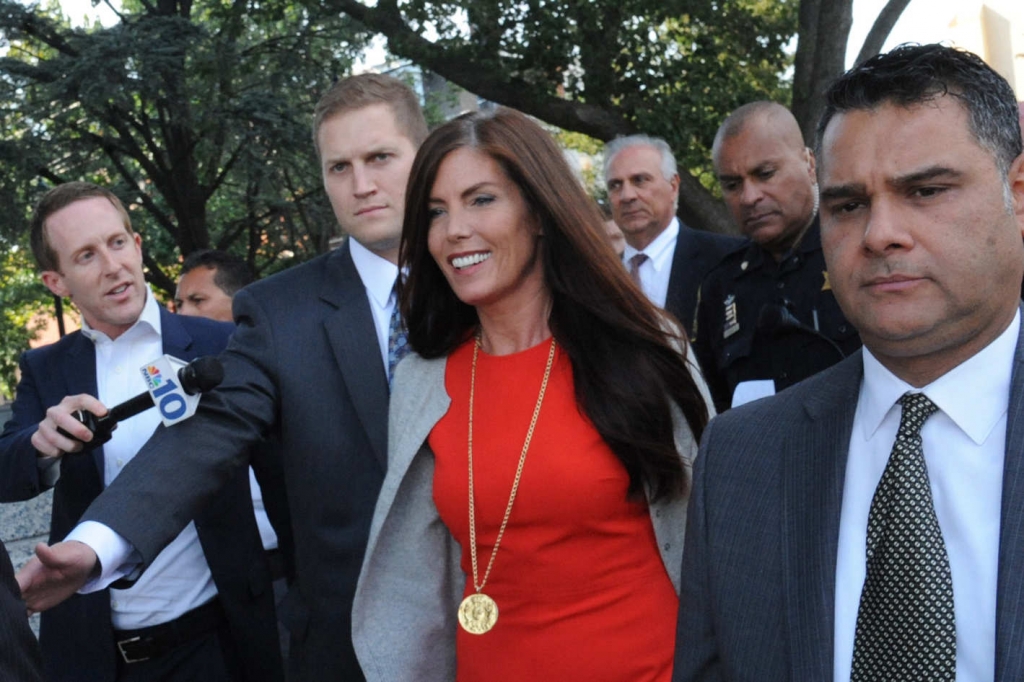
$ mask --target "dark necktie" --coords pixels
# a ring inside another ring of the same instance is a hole
[[[393,379],[396,366],[410,351],[407,341],[407,335],[404,323],[401,318],[399,303],[396,299],[389,323],[388,352],[388,381],[390,386]]]
[[[629,259],[629,272],[631,277],[638,287],[642,287],[640,276],[640,268],[649,258],[645,253],[637,253]]]
[[[956,642],[953,590],[949,560],[934,508],[920,432],[925,420],[938,409],[927,397],[919,393],[906,393],[899,399],[902,406],[901,420],[895,443],[870,507],[867,536],[867,570],[858,612],[851,678],[852,682],[915,681],[942,682],[955,680]]]

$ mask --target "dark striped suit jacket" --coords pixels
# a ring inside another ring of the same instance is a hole
[[[833,679],[835,575],[841,505],[848,450],[863,371],[861,351],[842,362],[773,397],[736,408],[716,417],[704,434],[695,467],[684,552],[674,682],[741,681],[821,681]],[[996,682],[1024,681],[1024,336],[1018,339],[1009,402],[1001,510],[996,635]]]
[[[19,588],[15,581],[12,565],[4,545],[0,541],[0,680],[7,682],[40,682],[42,678],[42,662],[38,644],[27,622],[25,604],[21,601]]]

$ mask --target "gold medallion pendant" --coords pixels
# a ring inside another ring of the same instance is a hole
[[[498,607],[493,599],[482,593],[476,593],[466,597],[461,603],[458,612],[459,621],[463,629],[471,634],[479,635],[489,632],[494,626],[498,618]]]
[[[475,381],[477,361],[481,343],[479,334],[474,342],[469,399],[468,442],[468,514],[473,586],[477,592],[463,599],[458,610],[458,618],[463,629],[472,634],[480,635],[489,632],[494,626],[498,617],[498,607],[493,599],[482,592],[487,582],[508,523],[519,486],[527,454],[539,416],[555,356],[556,341],[552,338],[546,366],[537,401],[521,453],[506,509],[482,580],[478,580],[478,566],[475,513],[473,450],[473,410],[475,394]]]

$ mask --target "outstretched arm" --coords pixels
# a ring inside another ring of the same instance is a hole
[[[46,610],[60,603],[79,590],[99,568],[96,552],[84,544],[76,541],[68,541],[49,546],[42,542],[36,546],[36,555],[15,575],[30,614]]]

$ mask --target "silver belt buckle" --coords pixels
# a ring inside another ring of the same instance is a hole
[[[138,658],[131,658],[125,649],[125,645],[142,640],[140,636],[136,636],[125,640],[118,641],[117,644],[118,649],[125,663],[130,664],[149,660],[149,656]]]

